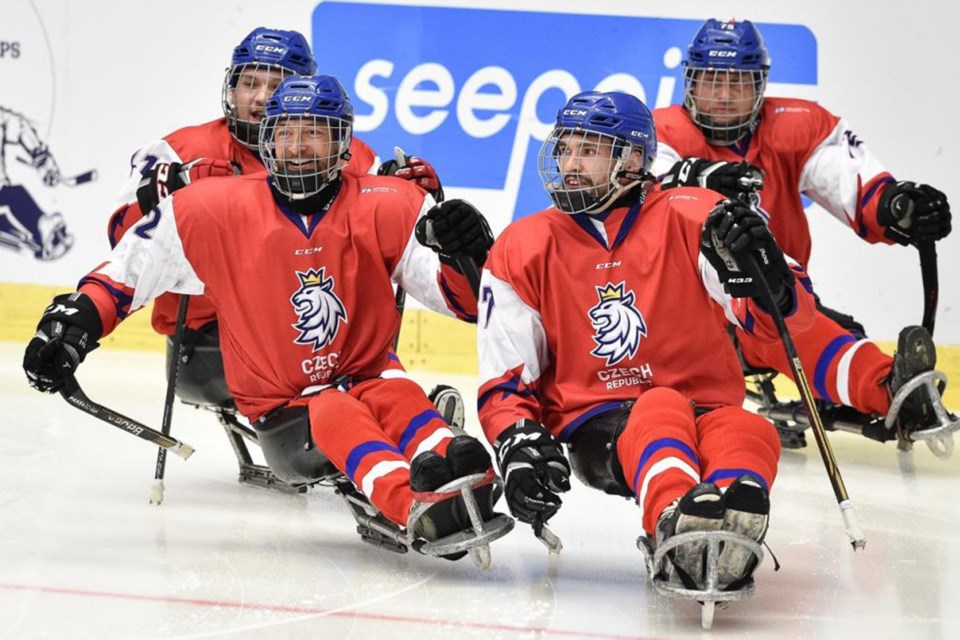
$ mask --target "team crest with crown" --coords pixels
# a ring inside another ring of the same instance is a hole
[[[633,290],[626,290],[625,282],[615,285],[608,283],[602,287],[595,287],[599,300],[597,304],[587,312],[595,332],[592,338],[597,346],[591,351],[591,355],[606,359],[607,366],[613,365],[628,357],[633,357],[637,352],[641,338],[647,336],[647,328],[642,315],[635,307],[635,296]]]
[[[341,301],[334,292],[334,276],[325,277],[325,268],[296,272],[301,287],[291,296],[291,302],[298,317],[298,321],[292,325],[300,334],[295,340],[296,344],[311,345],[314,352],[331,343],[336,336],[341,322],[347,323],[347,313]]]

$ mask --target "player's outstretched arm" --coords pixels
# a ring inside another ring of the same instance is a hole
[[[28,345],[24,359],[24,367],[31,385],[42,391],[51,392],[59,390],[101,338],[109,333],[128,315],[166,291],[187,294],[203,294],[204,286],[184,254],[173,212],[173,203],[169,201],[161,205],[123,237],[108,259],[83,279],[77,292],[56,297],[41,318],[36,335]]]

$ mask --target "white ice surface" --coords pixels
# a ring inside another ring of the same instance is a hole
[[[854,554],[845,538],[840,515],[815,447],[784,454],[774,492],[769,543],[784,568],[776,574],[769,556],[758,571],[756,596],[717,613],[712,632],[701,631],[697,604],[664,599],[648,584],[635,540],[641,529],[634,504],[575,485],[551,526],[566,545],[561,557],[552,559],[524,525],[493,545],[493,568],[482,573],[465,560],[455,563],[414,555],[397,555],[362,544],[346,506],[329,490],[293,496],[237,484],[235,460],[214,417],[179,405],[174,414],[174,433],[198,449],[189,462],[169,456],[164,504],[149,505],[156,448],[74,409],[57,396],[40,395],[27,387],[20,366],[22,345],[0,345],[0,638],[411,638],[655,638],[678,637],[797,638],[960,638],[960,455],[944,463],[919,446],[912,456],[912,469],[903,470],[895,448],[841,433],[831,438],[868,542],[866,551]],[[82,367],[79,378],[90,398],[158,427],[164,393],[160,355],[96,351]],[[476,378],[417,374],[425,388],[441,380],[458,386],[472,399]],[[475,414],[470,414],[468,428],[477,434]]]

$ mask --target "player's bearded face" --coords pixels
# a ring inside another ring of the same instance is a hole
[[[565,189],[569,191],[587,190],[594,199],[601,199],[611,188],[610,179],[614,164],[612,139],[588,132],[574,132],[561,137],[556,145],[557,161]]]
[[[236,84],[228,93],[227,100],[233,106],[238,120],[252,123],[259,124],[263,117],[265,104],[284,77],[291,74],[280,69],[251,64],[243,68],[238,77]]]
[[[303,174],[305,175],[326,173],[339,158],[339,144],[332,135],[330,123],[327,119],[310,116],[302,118],[289,118],[278,123],[274,134],[275,152],[279,172],[289,175]]]
[[[756,93],[755,76],[753,71],[726,70],[700,70],[695,72],[692,83],[692,96],[701,117],[708,117],[714,126],[724,127],[745,124],[752,116],[754,104],[757,97]]]

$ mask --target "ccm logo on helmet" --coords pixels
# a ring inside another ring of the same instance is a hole
[[[709,57],[724,57],[722,58],[736,57],[737,52],[733,51],[727,51],[711,50],[708,54]]]
[[[294,96],[283,96],[283,102],[308,102],[313,98],[310,96],[299,96],[294,95]]]
[[[266,53],[276,53],[281,54],[285,52],[287,48],[282,47],[267,45],[256,45],[254,50]]]
[[[583,116],[587,115],[587,111],[579,109],[563,109],[563,115],[572,116]]]

